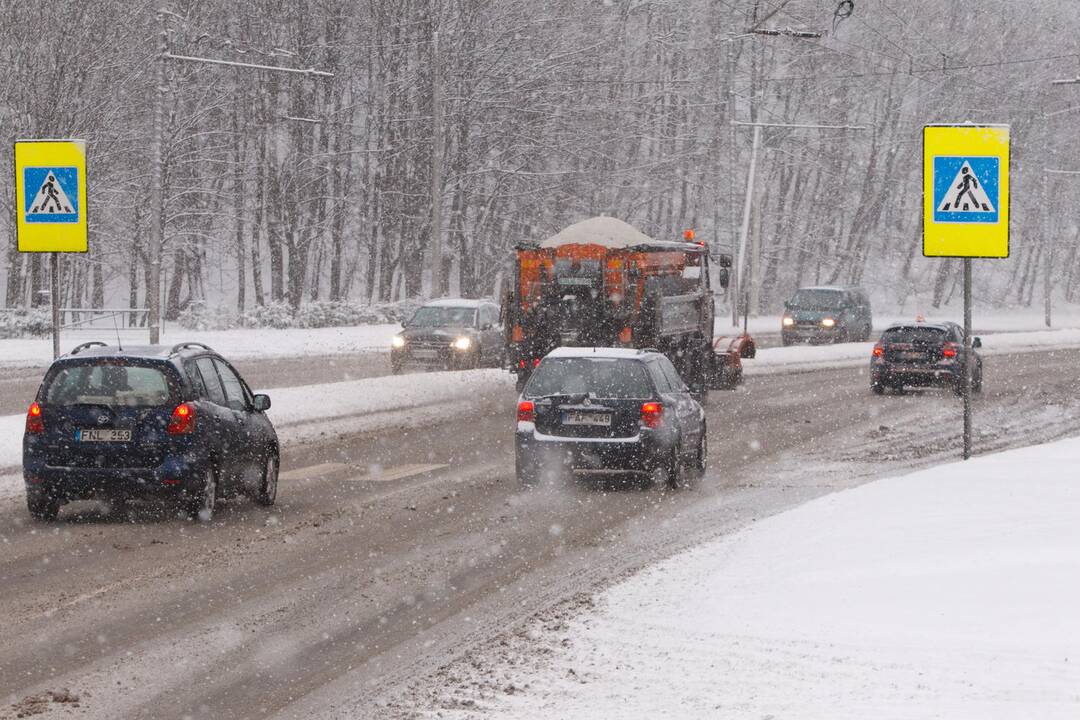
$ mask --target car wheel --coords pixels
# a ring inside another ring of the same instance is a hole
[[[789,346],[793,344],[793,342],[790,338],[786,337],[782,337],[782,345],[786,347]]]
[[[694,469],[699,476],[704,476],[706,469],[708,454],[708,444],[706,428],[702,427],[702,435],[700,440],[695,458]]]
[[[393,375],[398,375],[402,374],[403,370],[403,366],[401,363],[397,363],[391,362],[391,371]]]
[[[981,365],[977,367],[977,372],[972,385],[972,392],[975,394],[981,393],[983,388],[983,374]]]
[[[520,450],[515,452],[515,469],[516,477],[520,485],[526,489],[530,489],[539,484],[539,473],[536,464],[527,457],[522,458]]]
[[[871,388],[872,392],[877,395],[883,395],[885,392],[885,385],[879,382],[871,382]]]
[[[57,518],[59,509],[61,504],[60,500],[44,493],[32,492],[27,492],[27,503],[28,509],[31,515],[35,520],[44,521],[52,521]]]
[[[218,480],[216,471],[211,467],[206,470],[201,479],[200,488],[189,498],[187,510],[192,520],[208,523],[212,521],[216,507],[218,487]]]
[[[263,506],[273,506],[276,500],[279,472],[279,458],[276,451],[268,455],[263,469],[263,473],[259,488],[254,498],[255,502]]]
[[[659,466],[662,477],[667,488],[674,490],[685,487],[687,478],[684,468],[679,445],[672,449],[670,454]]]

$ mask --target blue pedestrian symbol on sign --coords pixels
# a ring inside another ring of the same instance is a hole
[[[1000,161],[998,157],[951,157],[939,156],[934,158],[933,188],[934,192],[934,223],[998,223],[999,216]]]
[[[73,224],[79,222],[79,205],[78,169],[74,167],[26,167],[24,171],[25,205],[24,209],[25,223],[52,223]]]

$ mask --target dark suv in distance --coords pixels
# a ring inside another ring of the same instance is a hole
[[[112,347],[94,342],[83,344],[51,365],[27,414],[23,446],[24,477],[29,511],[37,519],[54,520],[62,503],[79,499],[101,499],[122,507],[128,499],[151,498],[180,501],[190,515],[205,522],[213,518],[217,498],[244,493],[263,505],[272,505],[276,500],[279,460],[278,436],[265,412],[270,406],[269,396],[253,394],[232,366],[209,347],[194,342],[171,346]]]
[[[536,485],[547,472],[559,477],[571,472],[643,476],[649,480],[663,479],[671,488],[681,486],[690,476],[703,474],[707,456],[706,415],[666,356],[658,352],[631,349],[562,347],[550,352],[532,373],[518,402],[516,438],[516,471],[519,482],[526,486]]]
[[[869,340],[872,330],[872,312],[870,303],[865,291],[859,288],[817,287],[799,288],[786,304],[781,329],[783,345],[787,346],[797,342],[830,343],[854,341],[859,342]]]
[[[504,345],[499,306],[489,300],[442,299],[423,305],[404,325],[403,331],[394,337],[391,344],[391,369],[396,375],[410,365],[433,369],[464,369],[484,366],[501,367]]]
[[[873,349],[871,359],[871,390],[877,394],[882,394],[889,388],[901,393],[905,386],[949,386],[958,393],[963,392],[965,347],[963,327],[953,322],[931,323],[919,322],[895,324],[887,328]],[[981,339],[976,337],[972,339],[972,392],[981,392],[983,379],[982,361],[975,349],[981,348]]]

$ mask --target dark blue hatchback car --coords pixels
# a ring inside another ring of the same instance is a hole
[[[23,446],[23,466],[29,512],[37,519],[54,520],[62,504],[76,499],[102,499],[118,506],[133,498],[176,500],[194,517],[207,522],[213,517],[216,501],[223,496],[246,494],[262,505],[272,505],[276,498],[279,460],[278,438],[265,412],[270,406],[269,396],[253,394],[234,368],[211,348],[198,343],[120,348],[97,342],[84,344],[52,363],[27,414]]]

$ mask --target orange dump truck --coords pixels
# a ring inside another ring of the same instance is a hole
[[[508,363],[522,385],[541,358],[554,348],[565,345],[652,348],[667,354],[691,389],[702,393],[709,387],[718,367],[713,348],[714,303],[709,270],[709,254],[702,243],[655,241],[624,222],[610,217],[597,217],[574,224],[545,241],[518,245],[513,284],[503,299]],[[721,283],[725,286],[729,257],[721,258]]]

